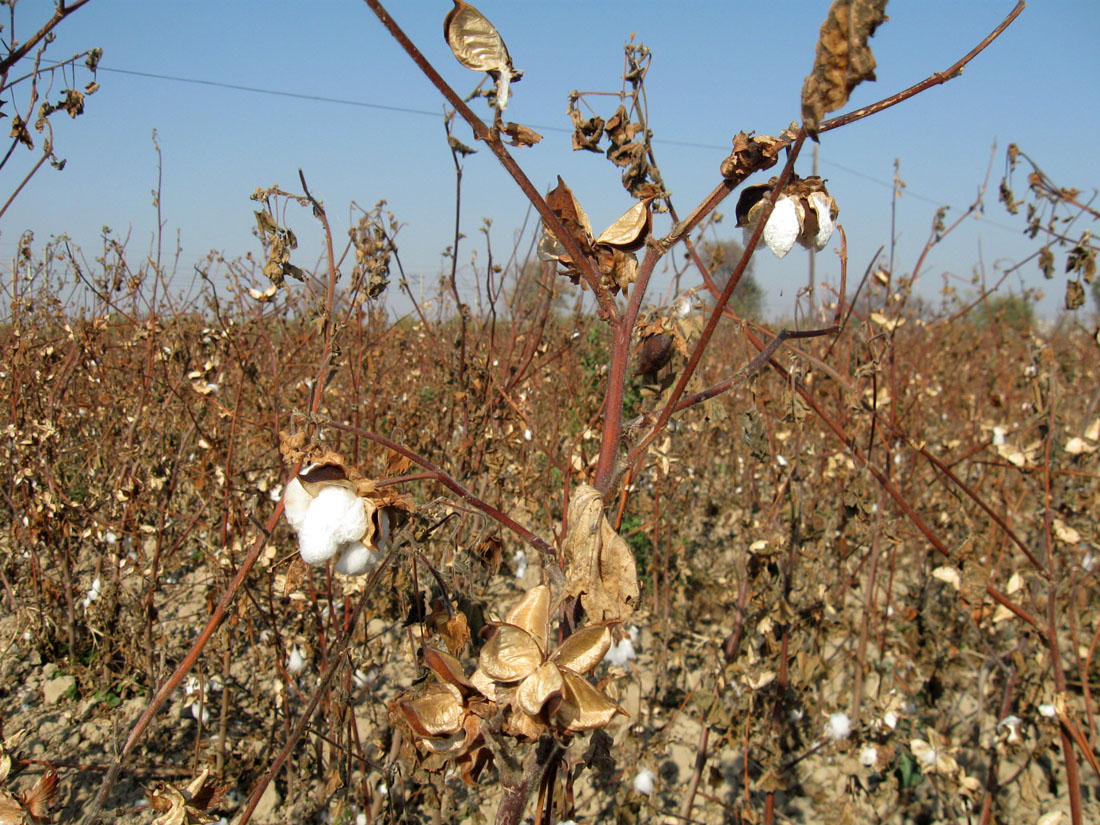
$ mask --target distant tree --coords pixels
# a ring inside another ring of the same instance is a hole
[[[1032,326],[1034,322],[1034,302],[1025,295],[1015,294],[991,294],[979,305],[978,314],[979,324],[988,325],[994,321],[1001,325],[1006,326],[1021,334],[1026,333]]]
[[[754,273],[754,262],[750,260],[743,275],[733,294],[729,305],[739,316],[757,318],[762,314],[765,293],[756,280]],[[729,281],[745,248],[737,241],[732,239],[709,245],[706,250],[710,257],[709,265],[712,277],[719,288],[723,289]]]

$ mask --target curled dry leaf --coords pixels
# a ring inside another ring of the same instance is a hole
[[[589,485],[583,483],[574,490],[568,513],[568,530],[563,546],[566,563],[567,595],[579,598],[584,609],[593,622],[621,622],[629,618],[637,607],[639,594],[637,574],[634,556],[626,542],[614,531],[604,513],[601,493]]]
[[[1079,279],[1071,279],[1067,281],[1065,297],[1065,305],[1066,309],[1071,311],[1079,309],[1085,302],[1085,296],[1083,287]]]
[[[445,38],[457,60],[464,66],[473,70],[487,72],[495,80],[497,89],[496,105],[499,110],[506,109],[509,96],[510,82],[521,79],[522,73],[515,70],[506,46],[497,29],[478,9],[462,0],[454,0],[454,7],[447,15],[444,22]]]
[[[786,145],[782,140],[769,136],[754,136],[742,131],[733,138],[733,149],[730,155],[721,163],[720,172],[725,179],[742,180],[755,172],[767,169],[775,165],[779,151]]]
[[[161,815],[153,821],[153,825],[198,825],[214,822],[217,818],[205,813],[205,806],[200,804],[199,795],[209,776],[209,770],[205,770],[183,791],[163,782],[159,783],[149,793],[150,807]],[[211,795],[203,793],[203,802],[209,801]]]
[[[851,91],[862,81],[875,79],[875,60],[867,42],[879,25],[887,19],[885,13],[886,0],[834,0],[820,32],[813,69],[805,80],[802,93],[802,112],[804,124],[809,134],[815,137],[824,115],[841,107],[848,101]]]
[[[510,121],[502,127],[502,132],[508,135],[511,139],[508,143],[514,146],[526,147],[527,146],[534,146],[542,140],[542,135],[523,125]]]

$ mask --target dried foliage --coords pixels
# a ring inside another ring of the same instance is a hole
[[[805,80],[802,92],[802,111],[804,126],[812,136],[816,135],[824,115],[841,107],[847,102],[853,89],[861,82],[875,79],[875,60],[867,42],[878,26],[887,19],[885,14],[886,0],[834,0],[820,32],[813,69]]]
[[[439,79],[440,90],[524,189],[545,222],[494,265],[487,224],[474,309],[456,287],[458,229],[449,280],[424,304],[401,275],[396,219],[381,202],[363,214],[338,255],[322,202],[274,187],[256,191],[259,256],[202,263],[203,290],[187,301],[166,288],[173,274],[153,258],[131,266],[124,243],[109,234],[92,262],[62,239],[38,251],[25,235],[8,273],[8,314],[3,323],[0,585],[2,597],[0,816],[21,825],[55,815],[132,822],[454,822],[586,821],[1037,821],[1065,808],[1079,822],[1100,817],[1093,657],[1096,653],[1100,428],[1096,335],[1068,322],[1042,330],[988,292],[930,307],[913,293],[917,275],[879,267],[849,299],[843,231],[827,327],[774,331],[725,313],[756,245],[825,247],[839,212],[821,181],[793,171],[806,130],[737,135],[714,194],[681,221],[654,163],[642,93],[651,55],[641,44],[627,46],[621,106],[605,120],[570,103],[574,148],[605,151],[636,203],[599,236],[565,183],[539,196],[504,147],[534,138],[500,119],[512,63],[494,27],[459,0],[444,26],[456,58],[498,80],[491,130]],[[776,178],[744,190],[737,213],[746,244],[719,286],[697,252],[721,198],[787,156]],[[666,306],[641,306],[656,261],[683,243],[701,281]],[[324,237],[327,263],[314,273],[295,263],[299,217]],[[822,38],[864,45],[875,23],[841,20],[838,2]],[[559,273],[592,291],[597,307],[562,311]],[[414,311],[393,320],[375,299],[400,288]],[[1067,261],[1088,278],[1091,235],[1068,249]],[[953,229],[938,212],[925,253]],[[653,237],[656,209],[675,221],[667,237]],[[464,149],[447,124],[459,182]],[[404,35],[374,0],[368,1],[402,44]]]

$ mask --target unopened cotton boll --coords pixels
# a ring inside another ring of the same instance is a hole
[[[368,525],[366,512],[362,501],[350,490],[336,485],[321,490],[309,506],[304,522],[299,530],[299,548],[303,560],[310,564],[322,564],[340,551],[343,545],[360,540],[366,532]]]

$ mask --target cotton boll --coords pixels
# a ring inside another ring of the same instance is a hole
[[[284,502],[284,512],[288,522],[296,532],[300,532],[305,521],[308,510],[314,499],[305,489],[298,478],[294,478],[287,486]]]
[[[604,659],[608,664],[621,667],[627,667],[631,661],[637,657],[631,639],[625,636],[622,640],[611,645]]]
[[[387,548],[391,532],[391,519],[389,510],[385,508],[380,508],[377,512],[378,529],[375,534],[373,543],[376,550],[380,553],[385,553]]]
[[[292,674],[296,674],[302,671],[305,666],[305,659],[300,649],[296,646],[291,649],[286,667],[287,671]]]
[[[801,231],[801,221],[799,220],[798,209],[793,199],[786,197],[782,197],[776,203],[763,232],[763,241],[777,258],[783,258],[793,247]]]
[[[809,201],[818,216],[818,230],[816,236],[810,239],[814,248],[820,252],[827,245],[835,229],[835,225],[831,211],[830,197],[822,192],[814,192],[809,195]]]
[[[190,711],[193,717],[196,721],[200,721],[200,702],[195,702],[190,707]],[[210,714],[208,709],[204,704],[201,708],[201,721],[204,725],[209,723],[210,719]]]
[[[877,748],[873,745],[865,745],[861,751],[860,756],[860,764],[866,767],[871,767],[875,765],[878,757]]]
[[[334,566],[337,571],[346,575],[362,575],[376,566],[380,559],[381,555],[365,545],[360,541],[356,541],[345,547],[342,551]]]
[[[825,727],[825,733],[826,737],[834,741],[846,740],[851,735],[851,724],[850,719],[846,713],[838,712],[830,715]]]
[[[361,539],[368,528],[366,511],[361,500],[351,491],[343,487],[332,486],[323,488],[310,505],[299,533],[299,547],[302,558],[309,564],[322,564],[337,553],[344,545]]]
[[[652,795],[655,787],[655,775],[649,768],[642,768],[633,780],[633,790],[637,793],[647,795]]]
[[[528,563],[526,553],[522,550],[517,550],[512,559],[515,566],[515,578],[519,579],[523,578],[526,574]]]

